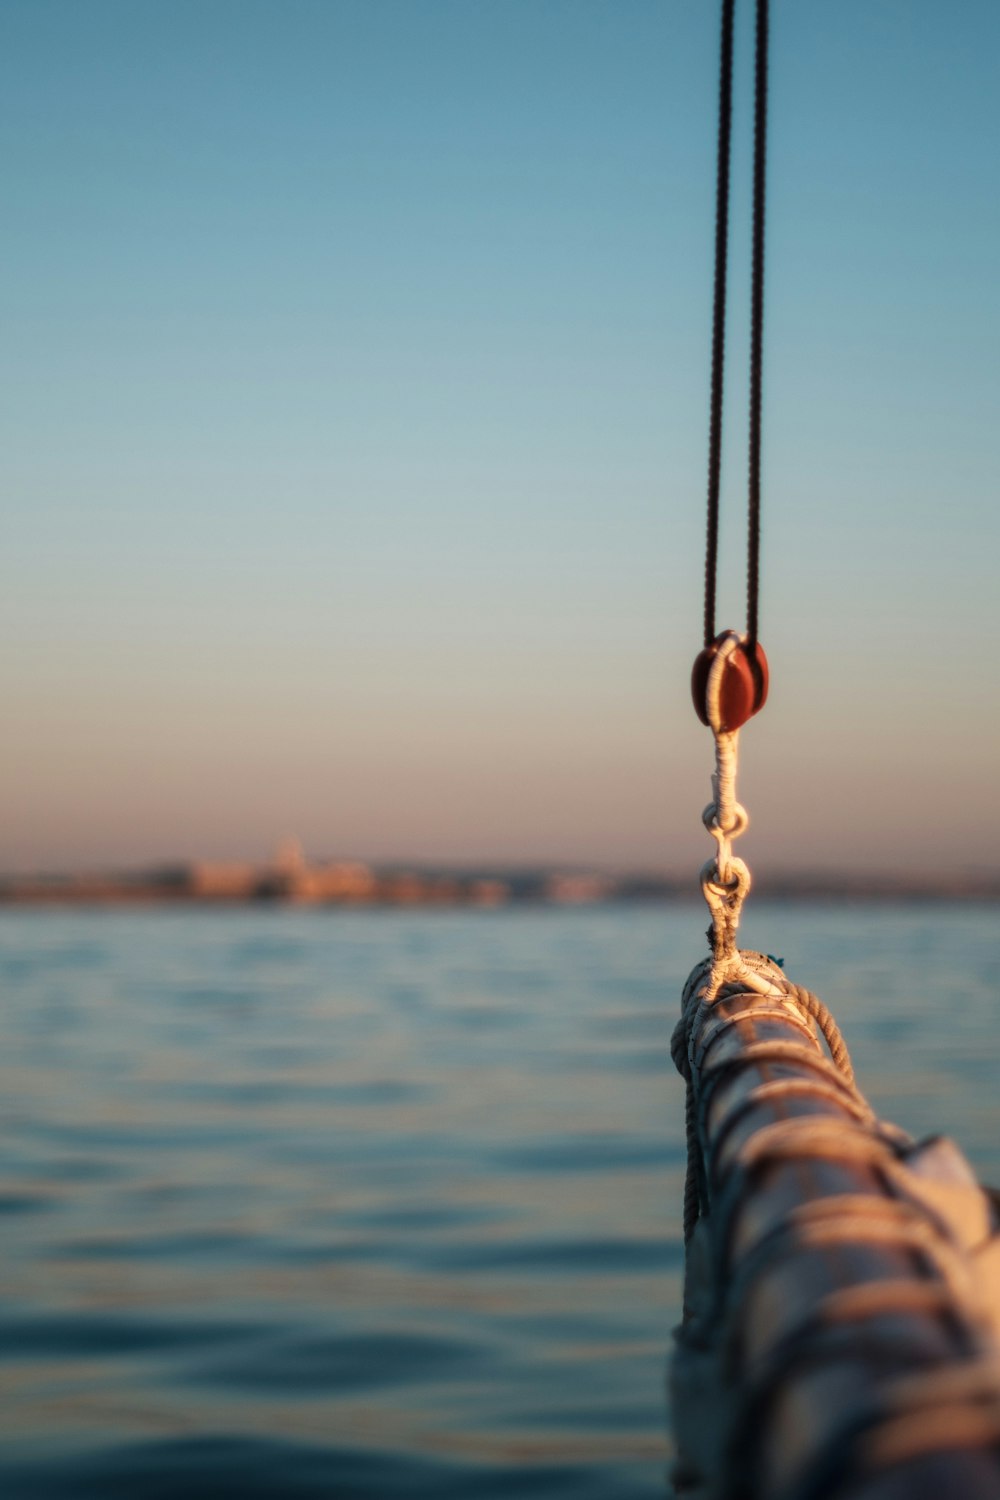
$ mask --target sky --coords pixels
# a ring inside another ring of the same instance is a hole
[[[0,869],[63,869],[204,856],[261,858],[290,833],[314,856],[455,863],[581,862],[696,870],[713,849],[701,825],[713,748],[690,705],[687,677],[700,644],[719,7],[705,0],[28,0],[0,6],[0,509],[0,675],[6,714],[0,745]],[[1000,830],[997,587],[1000,528],[1000,9],[990,0],[773,0],[765,337],[761,637],[772,665],[771,701],[743,733],[739,792],[753,823],[739,850],[755,869],[995,869]],[[738,4],[720,625],[743,628],[752,7]]]

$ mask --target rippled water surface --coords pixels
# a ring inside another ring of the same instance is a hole
[[[694,905],[669,912],[640,909],[476,913],[304,912],[8,912],[0,915],[2,1176],[0,1188],[0,1493],[10,1497],[302,1496],[636,1500],[664,1493],[669,1446],[662,1377],[680,1295],[684,1093],[668,1058],[681,981],[701,952],[703,915]],[[986,1177],[1000,1178],[997,1042],[1000,919],[989,909],[760,906],[748,920],[745,941],[785,955],[792,975],[825,995],[851,1042],[862,1085],[879,1109],[916,1133],[951,1131]]]

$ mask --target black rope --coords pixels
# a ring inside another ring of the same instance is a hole
[[[764,256],[769,13],[768,0],[757,0],[756,33],[753,198],[749,438],[747,629],[751,658],[755,659],[758,628],[760,532],[760,494],[763,318],[764,304]]]
[[[704,616],[704,645],[710,646],[715,636],[723,403],[732,98],[734,0],[722,0],[714,285],[713,307]],[[760,492],[765,195],[769,14],[768,0],[757,0],[756,27],[752,238],[747,585],[747,634],[754,663],[759,611]]]
[[[735,0],[723,0],[720,51],[719,112],[717,157],[715,252],[711,371],[708,492],[704,614],[704,644],[709,647],[715,636],[716,585],[722,436],[730,158],[732,103],[733,24]]]

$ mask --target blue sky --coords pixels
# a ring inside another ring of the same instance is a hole
[[[4,866],[76,865],[206,853],[255,855],[296,831],[312,853],[455,860],[544,858],[698,867],[712,746],[687,702],[687,673],[699,644],[712,240],[718,7],[698,0],[143,0],[8,0],[0,13],[0,118],[5,272],[0,287],[3,680],[10,721],[0,749]],[[998,526],[1000,10],[984,1],[950,10],[925,0],[773,0],[765,371],[763,637],[773,665],[772,703],[744,735],[743,795],[754,821],[744,846],[751,862],[872,867],[993,864],[1000,806],[989,782],[1000,748],[993,632]],[[721,624],[742,625],[752,10],[739,6]]]

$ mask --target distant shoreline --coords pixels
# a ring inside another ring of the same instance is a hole
[[[307,864],[297,843],[290,841],[270,864],[195,862],[124,871],[0,876],[0,906],[190,906],[221,907],[278,905],[365,908],[437,907],[486,909],[513,906],[578,907],[662,903],[700,899],[696,874],[554,867],[487,867],[468,869],[422,866],[374,866],[346,860]],[[764,870],[754,880],[757,897],[787,901],[1000,903],[1000,871],[981,874],[930,873],[880,874]]]

